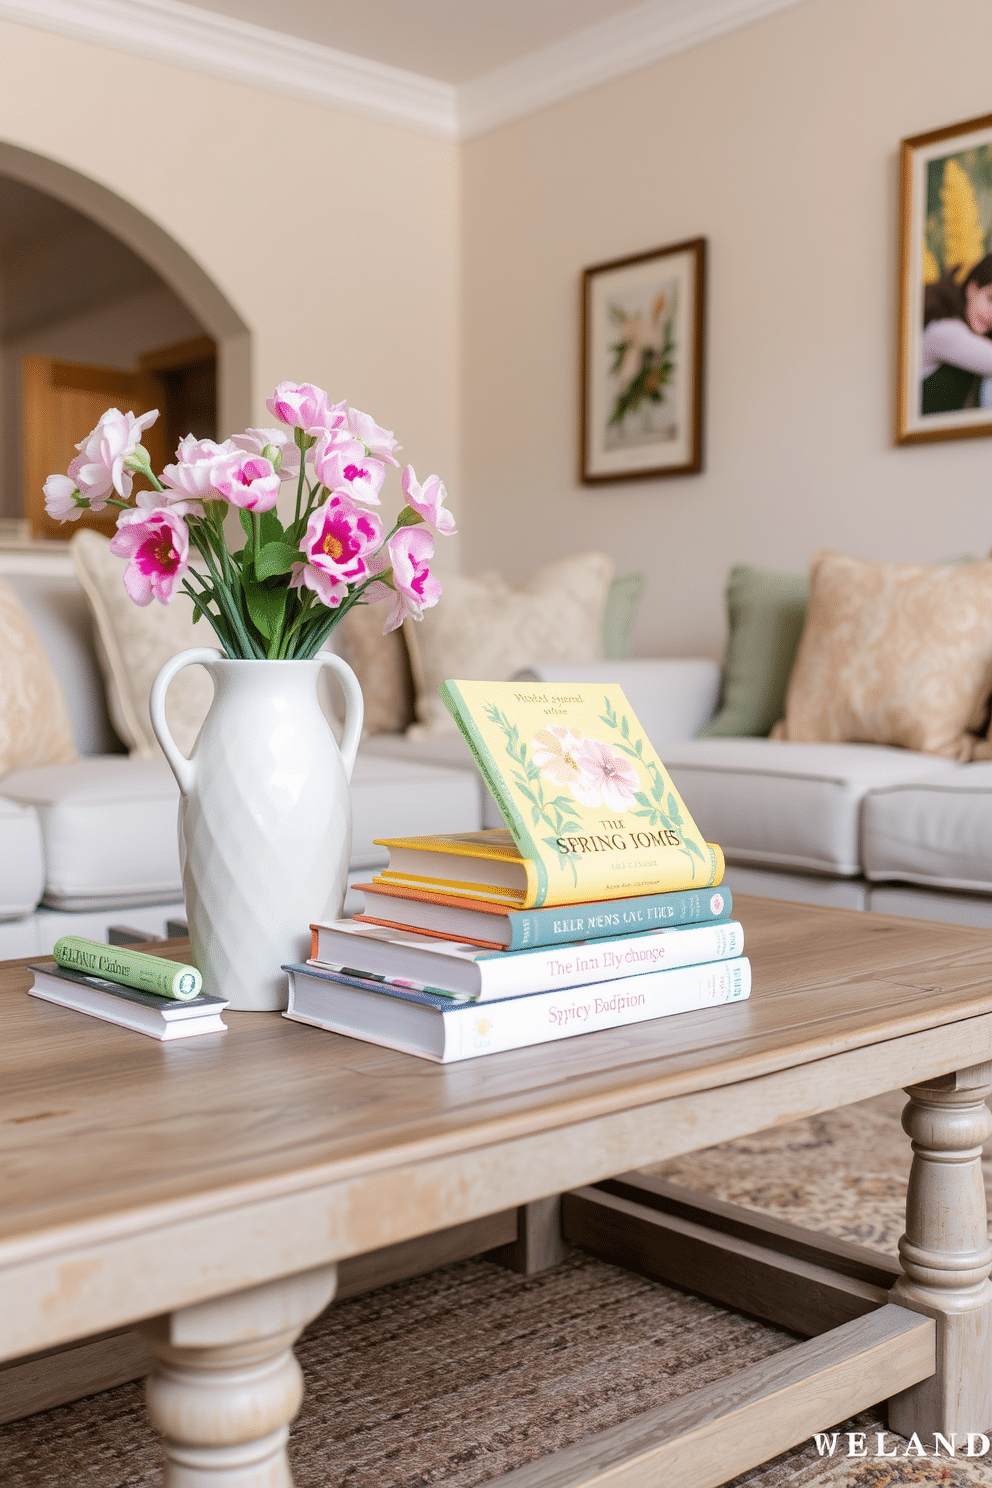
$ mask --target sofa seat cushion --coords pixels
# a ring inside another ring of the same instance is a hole
[[[388,851],[375,845],[375,839],[443,832],[478,831],[481,825],[482,785],[475,768],[444,768],[409,757],[370,754],[368,740],[359,751],[352,777],[352,868],[372,868],[386,864]],[[462,742],[457,740],[430,740],[436,754],[443,754],[438,745]]]
[[[72,764],[13,772],[3,777],[0,787],[8,797],[36,811],[44,843],[45,865],[43,904],[71,911],[173,901],[182,897],[177,838],[178,787],[165,760],[142,760],[118,756],[95,756]]]
[[[15,918],[32,913],[42,895],[45,875],[42,834],[37,812],[30,806],[0,795],[0,919]]]
[[[421,733],[407,734],[378,734],[363,742],[358,758],[379,758],[440,768],[447,771],[458,770],[468,775],[473,781],[481,802],[481,826],[487,828],[500,828],[504,822],[494,799],[482,779],[467,744],[459,733],[447,736]]]
[[[964,764],[950,774],[919,775],[872,790],[864,802],[864,859],[866,876],[874,881],[891,879],[940,888],[992,893],[992,762]]]
[[[861,815],[863,798],[871,789],[898,784],[906,779],[948,778],[962,768],[952,761],[885,746],[839,743],[809,744],[751,738],[695,740],[668,746],[662,757],[691,814],[706,838],[721,845],[729,862],[757,864],[853,877],[861,873]]]

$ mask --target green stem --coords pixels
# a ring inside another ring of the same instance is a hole
[[[214,579],[214,596],[218,607],[223,613],[242,652],[244,659],[264,659],[264,651],[251,639],[236,605],[232,590],[218,571],[208,542],[194,539]]]
[[[306,451],[300,448],[300,468],[296,500],[296,505],[294,523],[298,523],[300,519],[303,489],[305,477],[305,459]]]

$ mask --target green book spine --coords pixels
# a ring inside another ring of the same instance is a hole
[[[183,1002],[191,1001],[201,993],[203,976],[194,967],[143,953],[127,947],[112,946],[80,937],[64,936],[56,942],[52,954],[57,964],[75,971],[102,978],[136,990]]]
[[[674,927],[730,917],[732,909],[732,893],[722,886],[718,889],[664,893],[583,905],[568,905],[554,908],[507,912],[511,936],[507,949],[511,951],[547,945],[563,944],[649,930]]]

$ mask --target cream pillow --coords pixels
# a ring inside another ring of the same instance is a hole
[[[178,592],[167,607],[154,600],[144,608],[133,603],[123,586],[124,561],[110,553],[110,539],[85,528],[74,535],[69,546],[73,562],[93,615],[97,653],[106,686],[108,709],[114,728],[135,758],[161,757],[149,718],[149,695],[155,676],[169,657],[189,648],[220,645],[208,624],[201,619],[194,626],[192,600]],[[176,744],[188,756],[211,703],[213,690],[209,675],[201,666],[184,669],[172,683],[167,696],[166,716]]]
[[[15,770],[71,763],[77,759],[68,707],[63,689],[25,608],[11,586],[0,579],[0,774]]]
[[[971,759],[986,714],[992,682],[992,560],[932,566],[869,562],[826,551],[814,556],[810,576],[810,598],[805,625],[787,690],[785,719],[773,731],[773,737],[796,741],[849,741],[894,745],[963,760]]]
[[[442,575],[444,591],[439,605],[425,612],[422,622],[405,621],[404,627],[417,696],[418,733],[453,734],[458,731],[437,692],[445,679],[508,680],[520,669],[540,663],[597,661],[603,658],[602,621],[614,565],[607,555],[593,552],[566,558],[545,566],[515,588],[497,574]]]

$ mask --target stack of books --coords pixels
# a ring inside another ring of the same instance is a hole
[[[622,694],[616,685],[447,682],[442,691],[508,824],[501,830],[381,841],[389,851],[389,866],[366,885],[364,914],[313,927],[309,962],[286,967],[291,988],[287,1017],[445,1063],[746,999],[750,991],[750,965],[743,953],[743,928],[731,917],[732,895],[722,888],[723,853],[704,841]]]

